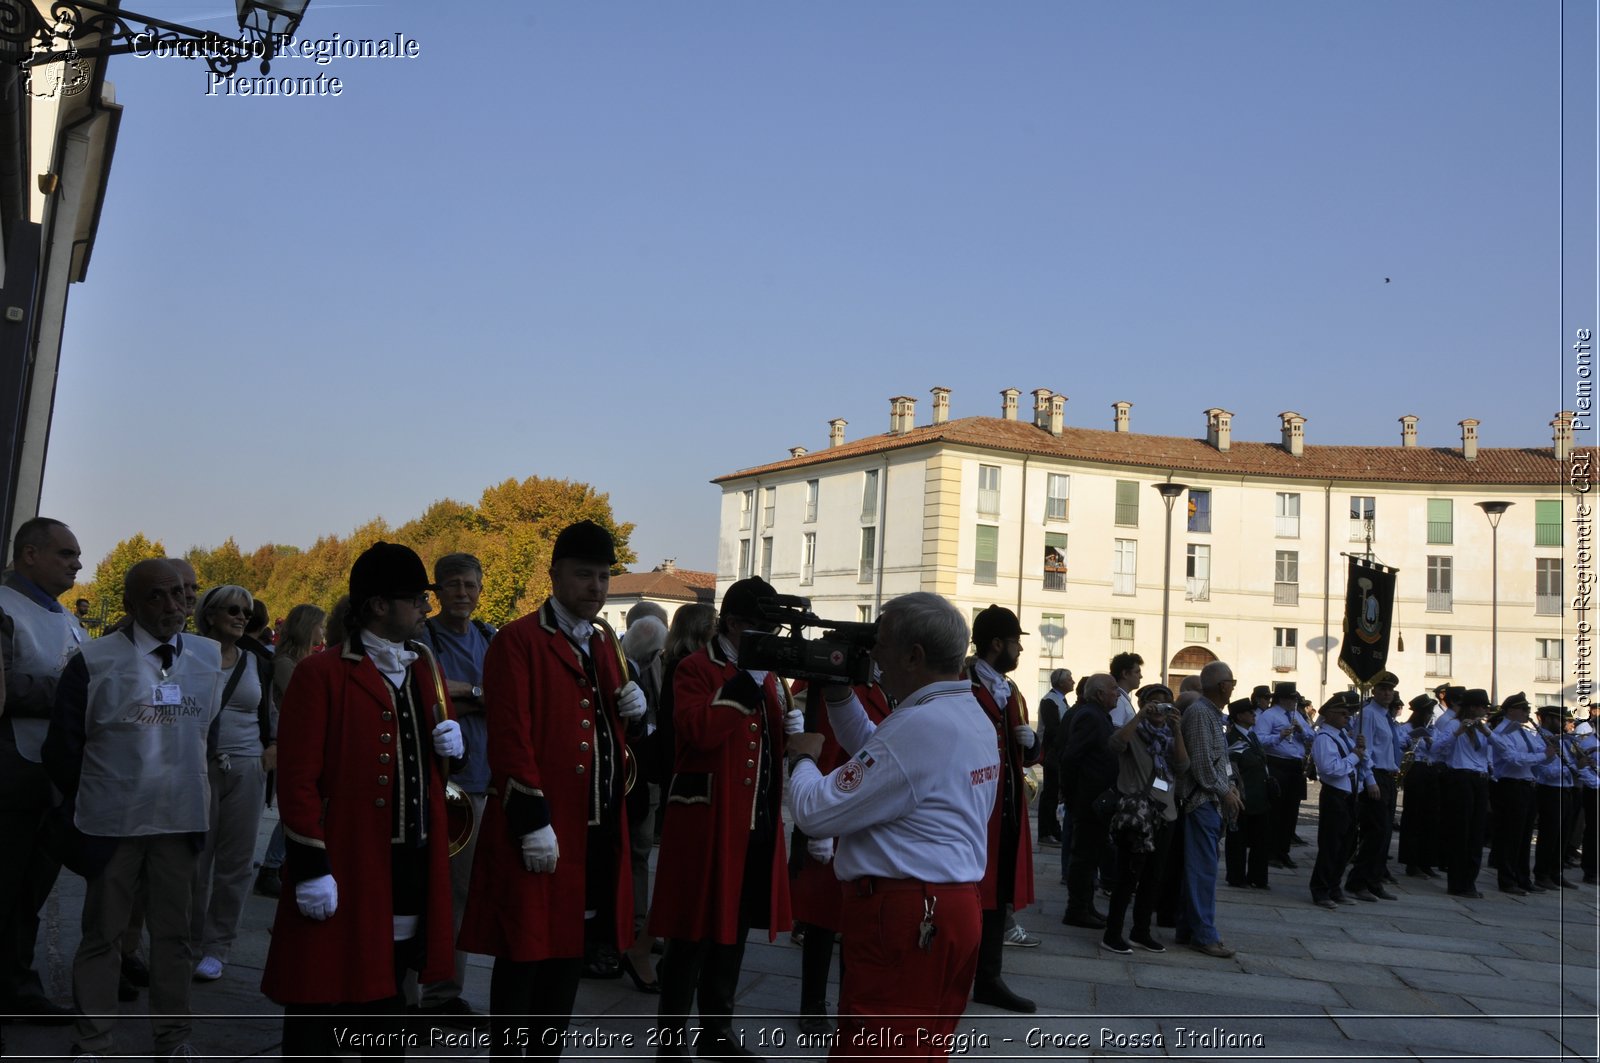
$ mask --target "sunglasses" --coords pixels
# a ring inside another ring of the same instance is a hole
[[[225,606],[213,606],[211,610],[225,613],[230,616],[235,617],[247,615],[251,610],[237,604]]]

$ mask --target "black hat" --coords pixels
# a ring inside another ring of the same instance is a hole
[[[1251,698],[1266,697],[1271,697],[1271,690],[1267,685],[1263,684],[1254,687],[1251,694]]]
[[[1273,700],[1290,699],[1298,699],[1300,695],[1294,681],[1283,681],[1275,684],[1272,693]]]
[[[1508,711],[1515,708],[1521,708],[1526,709],[1531,707],[1524,693],[1520,691],[1509,696],[1502,702],[1501,707],[1502,712]]]
[[[357,558],[352,567],[349,579],[350,598],[353,605],[362,603],[373,597],[396,598],[415,596],[435,588],[420,557],[412,550],[404,545],[379,541],[372,545]]]
[[[1237,713],[1244,712],[1254,713],[1257,711],[1252,699],[1236,699],[1227,706],[1229,716],[1231,717]]]
[[[1450,685],[1447,681],[1436,686],[1432,691],[1435,695],[1444,695],[1450,690]]]
[[[1394,673],[1387,671],[1381,671],[1371,678],[1370,686],[1375,687],[1381,685],[1387,685],[1392,687],[1396,687],[1400,684],[1398,678]]]
[[[611,565],[617,563],[613,538],[607,530],[590,520],[584,520],[568,526],[559,533],[553,546],[552,563],[568,558]]]
[[[758,577],[750,577],[734,583],[725,591],[720,615],[724,619],[740,619],[748,621],[761,621],[764,617],[759,604],[761,599],[775,597],[778,593],[768,582]]]
[[[1318,712],[1324,713],[1331,709],[1341,709],[1352,711],[1360,707],[1360,696],[1354,691],[1345,690],[1336,692],[1330,696]]]
[[[1537,710],[1538,715],[1542,716],[1549,715],[1556,715],[1566,719],[1574,719],[1575,717],[1572,711],[1559,704],[1548,704],[1539,707]]]
[[[1414,697],[1407,703],[1413,712],[1431,712],[1438,704],[1437,700],[1424,693]]]
[[[1454,689],[1452,689],[1451,705],[1458,708],[1487,708],[1490,703],[1489,694],[1482,688],[1463,688],[1459,700],[1454,695]]]
[[[1024,635],[1017,617],[1011,610],[995,605],[991,605],[979,613],[972,623],[973,643],[981,655],[994,638],[1004,639]]]
[[[1443,688],[1444,692],[1444,699],[1452,706],[1458,706],[1460,702],[1468,693],[1468,689],[1463,686],[1455,685],[1448,685]]]

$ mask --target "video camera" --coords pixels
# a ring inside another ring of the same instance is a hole
[[[876,640],[877,622],[839,622],[822,619],[811,612],[811,599],[790,595],[775,595],[757,600],[762,619],[778,629],[770,632],[747,631],[742,637],[739,649],[739,663],[742,668],[771,671],[785,678],[805,680],[809,684],[838,683],[848,685],[864,685],[872,680],[871,650]],[[807,639],[801,634],[804,628],[822,628],[820,637]],[[788,635],[781,632],[785,626],[790,629]]]

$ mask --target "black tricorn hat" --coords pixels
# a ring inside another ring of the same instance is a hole
[[[979,613],[972,623],[973,643],[981,655],[993,639],[1017,637],[1027,633],[1020,628],[1020,623],[1015,613],[1008,609],[995,605],[991,605]]]
[[[567,526],[559,533],[553,546],[552,563],[565,559],[615,564],[617,559],[612,535],[604,528],[590,520],[584,520]]]

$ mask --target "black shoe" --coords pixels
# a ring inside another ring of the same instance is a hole
[[[140,989],[132,983],[124,976],[119,975],[118,991],[117,995],[120,1003],[127,1003],[139,1000]]]
[[[832,1033],[833,1027],[831,1023],[823,1014],[802,1014],[798,1019],[797,1025],[802,1033],[814,1037],[823,1037]]]
[[[1133,944],[1137,945],[1147,951],[1155,953],[1164,953],[1167,949],[1147,931],[1134,931],[1129,935],[1127,940]]]
[[[1297,869],[1297,865],[1290,857],[1283,857],[1269,861],[1269,866],[1280,869],[1292,870]]]
[[[135,954],[123,955],[121,962],[121,974],[133,985],[141,989],[149,987],[150,973],[145,963]]]
[[[991,982],[975,984],[972,1000],[976,1003],[992,1006],[1016,1013],[1033,1013],[1037,1010],[1035,1002],[1020,996],[1009,989],[1001,979],[997,978]]]
[[[1313,903],[1318,906],[1326,909],[1333,910],[1337,909],[1339,906],[1337,902],[1328,897],[1313,898]]]
[[[631,956],[627,953],[622,953],[620,961],[621,970],[630,978],[638,991],[649,994],[661,994],[659,979],[647,980],[640,974]]]
[[[281,880],[279,868],[273,868],[261,867],[254,883],[252,890],[255,895],[271,898],[278,898],[281,893]]]
[[[1456,890],[1447,890],[1448,895],[1472,899],[1482,899],[1485,895],[1476,889]]]
[[[1226,883],[1227,887],[1242,889],[1248,888],[1248,883],[1241,881],[1228,880]]]
[[[1132,949],[1127,941],[1118,936],[1108,933],[1100,942],[1100,948],[1113,953],[1127,955],[1132,954]]]
[[[1529,894],[1549,892],[1545,886],[1529,881],[1519,882],[1518,885]]]
[[[1062,923],[1068,926],[1089,929],[1103,929],[1107,926],[1105,918],[1092,909],[1086,912],[1069,911],[1062,917]]]
[[[464,1029],[475,1029],[487,1025],[488,1017],[475,1011],[467,1001],[460,997],[455,997],[434,1005],[418,1006],[416,1014],[433,1019],[442,1024]]]
[[[1291,844],[1297,846],[1304,846],[1309,844],[1295,832],[1291,837]]]
[[[1356,905],[1357,903],[1354,898],[1342,892],[1331,894],[1333,900],[1339,904],[1346,905]],[[1376,898],[1370,898],[1375,902]]]
[[[72,1022],[73,1018],[77,1013],[74,1008],[55,1004],[46,997],[29,995],[13,1001],[3,1009],[17,1024],[49,1026],[66,1025]]]
[[[1519,886],[1514,885],[1504,885],[1499,887],[1501,892],[1514,896],[1528,896],[1528,891]]]
[[[762,1059],[743,1045],[741,1036],[730,1027],[707,1028],[705,1041],[697,1053],[701,1059],[713,1061],[737,1060],[758,1061]]]

